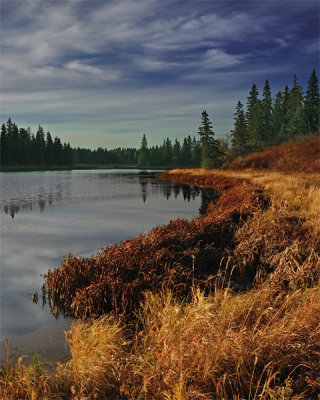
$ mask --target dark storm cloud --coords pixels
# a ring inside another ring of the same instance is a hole
[[[2,36],[2,58],[1,75],[3,99],[2,108],[4,117],[12,116],[18,123],[35,125],[39,123],[73,144],[93,146],[98,145],[139,145],[141,132],[146,132],[152,141],[159,143],[167,135],[176,137],[195,132],[203,107],[214,115],[215,132],[222,135],[231,128],[234,105],[238,99],[244,100],[253,82],[261,86],[269,78],[274,92],[290,81],[295,72],[303,85],[313,69],[318,66],[318,3],[314,1],[185,1],[70,1],[6,0],[1,2]]]

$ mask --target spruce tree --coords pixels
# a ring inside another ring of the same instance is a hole
[[[289,115],[288,111],[289,97],[289,89],[288,85],[286,85],[283,92],[282,99],[282,118],[281,131],[280,133],[281,137],[286,137],[288,134],[288,129]]]
[[[259,95],[258,90],[255,84],[253,84],[248,96],[247,101],[247,108],[246,117],[248,133],[248,141],[250,145],[254,147],[258,145],[261,141],[261,108],[258,96]]]
[[[54,161],[54,146],[50,132],[47,132],[46,136],[45,151],[45,161],[46,165],[51,166],[53,165]]]
[[[294,75],[292,88],[289,93],[287,114],[286,118],[287,122],[287,134],[290,136],[295,136],[293,135],[304,133],[305,129],[304,125],[303,110],[303,100],[302,87],[298,83],[296,75]]]
[[[1,157],[0,161],[0,165],[3,166],[7,165],[7,132],[5,124],[2,124],[1,130],[0,147],[0,157]]]
[[[320,114],[319,105],[319,92],[318,81],[315,69],[313,69],[312,73],[308,81],[308,86],[305,97],[304,102],[304,116],[306,123],[306,128],[308,132],[315,132],[319,133],[320,129],[319,122],[319,112]]]
[[[201,159],[202,161],[202,167],[207,169],[219,167],[221,165],[219,143],[215,140],[214,136],[214,132],[212,130],[212,125],[207,114],[206,110],[204,110],[201,117],[202,123],[198,130],[200,136],[202,155]]]
[[[247,148],[247,143],[248,139],[247,134],[247,126],[244,112],[242,103],[239,100],[236,107],[236,111],[234,114],[234,128],[231,132],[231,143],[232,151],[235,156],[239,156],[245,153]]]
[[[197,167],[199,167],[201,164],[201,142],[195,139],[197,138],[193,137],[192,142],[192,157],[193,165]]]
[[[184,139],[181,151],[181,155],[183,166],[190,166],[192,163],[192,155],[191,138],[189,135],[188,138],[186,136]]]
[[[174,144],[172,152],[173,152],[173,160],[175,165],[179,165],[181,161],[181,147],[180,142],[176,139]]]
[[[272,101],[270,85],[267,79],[263,90],[263,94],[262,98],[261,107],[262,126],[261,137],[264,142],[270,140],[271,136],[271,125],[272,105]]]
[[[271,121],[271,134],[272,138],[275,138],[280,135],[282,120],[283,122],[283,112],[282,107],[283,99],[281,91],[279,91],[276,95],[272,112]]]
[[[163,152],[164,156],[165,165],[170,165],[170,164],[172,161],[173,156],[172,151],[172,144],[170,139],[168,138],[164,141],[164,145],[163,149],[164,153]]]
[[[147,142],[146,136],[144,133],[142,138],[141,145],[139,150],[138,159],[138,163],[140,166],[145,165],[147,165],[149,161],[149,154]]]

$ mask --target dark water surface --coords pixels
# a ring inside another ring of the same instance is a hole
[[[46,273],[49,267],[59,266],[64,256],[69,254],[89,256],[110,243],[118,243],[123,240],[149,230],[156,225],[164,224],[180,216],[190,218],[198,215],[201,204],[201,191],[197,188],[155,180],[153,171],[125,170],[83,170],[81,171],[56,171],[0,173],[0,182],[1,264],[0,274],[1,340],[6,336],[20,336],[37,329],[55,324],[55,320],[46,307],[42,310],[41,299],[38,304],[33,303],[31,297],[35,291],[40,291],[43,280],[42,275]]]

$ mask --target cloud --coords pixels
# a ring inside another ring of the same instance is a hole
[[[307,55],[315,63],[317,59],[316,36],[312,31],[317,24],[313,21],[314,8],[309,5],[305,12],[300,2],[292,2],[288,10],[278,3],[254,1],[249,3],[229,2],[195,2],[123,1],[111,2],[68,0],[63,2],[52,0],[17,0],[4,3],[2,8],[1,81],[3,98],[2,107],[4,116],[20,116],[21,123],[49,124],[48,129],[67,138],[68,132],[92,130],[93,125],[98,137],[111,132],[131,133],[148,128],[158,137],[161,131],[173,134],[186,131],[202,108],[217,108],[225,117],[219,127],[223,133],[232,123],[232,110],[223,111],[219,104],[230,104],[242,98],[254,79],[261,81],[274,78],[281,88],[283,77],[302,71],[312,69],[301,55]],[[172,112],[182,118],[171,118]],[[75,145],[78,139],[70,139]],[[299,24],[295,21],[299,15]]]

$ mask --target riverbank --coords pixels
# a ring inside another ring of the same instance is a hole
[[[320,333],[320,259],[319,252],[320,178],[317,172],[286,173],[258,169],[214,171],[192,169],[170,171],[157,177],[213,189],[215,195],[204,216],[191,220],[177,220],[155,228],[149,233],[105,248],[96,255],[86,259],[70,255],[59,268],[48,272],[44,287],[44,295],[55,312],[80,318],[80,322],[74,325],[68,335],[72,358],[69,362],[59,366],[53,374],[36,376],[32,384],[21,383],[21,369],[9,371],[20,396],[33,390],[48,397],[68,398],[72,397],[118,399],[160,399],[229,398],[276,399],[283,398],[316,399],[320,386],[318,371],[318,349]],[[9,382],[3,374],[1,393],[10,393]]]

